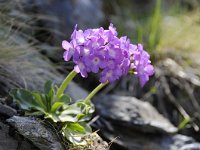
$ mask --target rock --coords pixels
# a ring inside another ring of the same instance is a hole
[[[191,118],[187,125],[186,125],[179,131],[183,134],[194,137],[196,140],[200,141],[200,136],[199,138],[200,130],[200,98],[199,100],[200,94],[200,66],[198,62],[194,62],[190,58],[178,55],[176,59],[173,53],[167,58],[158,62],[155,66],[155,73],[153,77],[151,77],[149,82],[142,88],[139,84],[137,79],[133,79],[132,75],[122,79],[122,80],[118,87],[115,86],[113,89],[112,94],[137,97],[139,99],[150,102],[159,112],[171,122],[177,126],[181,124],[184,119],[182,118]]]
[[[12,126],[22,135],[26,138],[34,143],[34,145],[43,150],[64,150],[64,148],[62,144],[60,142],[56,133],[52,131],[52,129],[47,128],[41,120],[36,119],[28,117],[24,117],[14,116],[6,120]]]
[[[17,111],[9,106],[8,105],[4,105],[0,103],[0,115],[5,115],[7,117],[11,117],[17,114]]]
[[[184,146],[179,150],[200,150],[200,144],[198,143],[193,143],[195,144],[189,144]]]
[[[172,143],[170,146],[170,150],[200,150],[200,143],[197,142],[191,137],[186,136],[182,135],[178,135],[180,134],[173,136],[172,139],[173,142]]]
[[[197,143],[193,138],[186,136],[177,134],[175,135],[154,135],[135,133],[137,134],[131,133],[127,134],[124,134],[120,136],[116,139],[115,138],[117,137],[112,137],[112,139],[115,139],[114,142],[112,146],[111,145],[111,150],[154,150],[200,150],[199,147],[199,145],[200,143]],[[192,148],[190,149],[184,149],[186,148]]]
[[[28,141],[21,138],[16,138],[16,136],[10,135],[9,132],[10,132],[9,130],[9,126],[1,122],[0,123],[0,150],[38,150],[35,146],[31,145]]]
[[[109,95],[100,97],[94,101],[97,110],[99,115],[104,119],[105,119],[111,123],[115,123],[120,124],[129,130],[139,130],[142,132],[154,133],[157,132],[163,133],[164,132],[169,133],[173,133],[177,132],[177,128],[172,125],[169,121],[160,114],[157,111],[150,103],[141,101],[133,97],[117,96],[114,95],[108,96]]]
[[[198,149],[199,144],[192,138],[184,135],[176,134],[177,128],[172,125],[169,121],[156,111],[156,109],[147,102],[143,102],[133,97],[108,95],[104,96],[97,97],[94,102],[96,106],[97,114],[99,115],[99,119],[93,124],[95,128],[99,129],[102,136],[111,141],[113,141],[111,148],[111,150],[135,150],[133,149],[142,150],[177,150],[182,149],[191,145],[195,148]]]
[[[154,94],[149,94],[149,96],[143,99],[151,99],[158,104],[154,106],[163,114],[175,124],[179,125],[183,119],[180,119],[180,116],[184,116],[184,118],[191,118],[190,125],[183,129],[183,133],[187,135],[191,135],[198,140],[200,140],[199,136],[200,132],[199,130],[200,126],[200,109],[199,111],[200,103],[200,98],[199,100],[200,94],[200,69],[198,64],[192,63],[193,66],[187,65],[184,62],[184,58],[180,57],[179,59],[174,59],[168,58],[164,60],[157,64],[155,77],[153,84],[156,90]]]
[[[0,136],[1,134],[0,139],[0,148],[1,150],[8,149],[8,150],[12,149],[14,149],[12,150],[17,149],[18,142],[16,140],[9,136],[9,126],[4,124],[0,122]]]

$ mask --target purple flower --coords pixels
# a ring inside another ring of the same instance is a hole
[[[88,71],[84,63],[80,61],[80,63],[79,61],[75,67],[74,65],[74,69],[76,72],[81,74],[81,76],[86,78],[88,75],[87,73]]]
[[[63,57],[65,61],[69,61],[74,53],[74,49],[72,45],[68,42],[64,40],[62,43],[62,47],[66,50],[64,53]]]
[[[65,50],[63,57],[65,61],[69,61],[72,57],[75,64],[74,70],[78,73],[80,73],[82,77],[87,77],[90,72],[96,73],[100,73],[100,82],[104,83],[107,82],[112,82],[118,79],[122,76],[127,74],[131,69],[135,72],[136,76],[140,78],[140,82],[142,86],[149,80],[149,76],[153,74],[154,70],[149,59],[150,57],[148,53],[143,50],[142,44],[135,45],[130,43],[130,39],[125,36],[120,38],[117,37],[117,32],[115,27],[111,23],[107,31],[102,27],[94,29],[88,29],[84,31],[82,30],[77,30],[77,24],[71,36],[71,41],[69,42],[65,40],[62,42],[62,46]]]
[[[154,69],[152,65],[151,66],[151,61],[149,60],[150,56],[147,52],[143,50],[143,46],[140,44],[138,44],[137,48],[134,52],[134,65],[136,72],[135,72],[137,77],[139,77],[140,82],[141,86],[144,86],[147,81],[149,80],[149,76],[153,75],[154,73]]]
[[[119,78],[122,74],[122,72],[119,67],[116,67],[116,69],[109,69],[107,68],[102,71],[101,74],[100,82],[103,83],[108,82],[112,82],[118,79],[119,79]]]
[[[100,68],[103,68],[103,63],[104,65],[103,61],[104,59],[99,55],[95,55],[94,54],[90,55],[90,56],[85,58],[85,63],[88,68],[90,68],[91,72],[96,73],[98,73]]]

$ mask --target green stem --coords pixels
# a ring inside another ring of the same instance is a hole
[[[56,102],[58,100],[60,96],[64,93],[64,91],[68,85],[71,80],[75,77],[77,73],[73,70],[74,71],[71,71],[62,83],[60,87],[58,89],[56,96]]]
[[[102,83],[97,86],[85,99],[86,102],[89,102],[90,101],[92,97],[94,97],[95,94],[99,91],[106,85],[109,83],[107,81],[106,83]]]

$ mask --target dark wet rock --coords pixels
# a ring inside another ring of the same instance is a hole
[[[177,132],[177,128],[172,125],[169,121],[160,114],[158,112],[150,103],[141,101],[133,97],[117,96],[114,95],[110,96],[106,95],[108,96],[104,96],[97,98],[99,99],[95,99],[95,104],[99,115],[104,119],[113,123],[119,124],[130,130],[136,130],[136,129],[142,132],[146,132],[151,133],[160,132],[160,133],[164,132],[169,133],[173,133]]]
[[[17,136],[11,135],[9,128],[9,126],[1,122],[0,123],[0,150],[39,150],[36,147],[31,144],[26,140],[19,136]]]
[[[3,115],[7,117],[11,117],[17,114],[17,111],[9,106],[4,104],[1,104],[0,102],[0,115]]]
[[[58,138],[58,135],[51,129],[50,129],[43,124],[41,120],[38,120],[33,118],[25,117],[14,116],[6,120],[12,126],[22,135],[29,140],[33,142],[34,145],[43,150],[64,150],[64,149],[63,145],[60,142]]]
[[[8,150],[12,149],[14,149],[12,150],[17,149],[18,142],[14,139],[10,137],[9,136],[9,126],[4,124],[0,122],[0,136],[1,134],[0,139],[0,148],[1,150],[8,149]]]
[[[198,148],[199,143],[198,143],[192,138],[187,136],[176,134],[177,128],[172,125],[169,121],[156,111],[154,107],[147,102],[143,102],[137,99],[132,97],[118,96],[113,96],[106,95],[108,96],[102,96],[95,99],[94,103],[96,104],[97,114],[99,115],[99,119],[93,124],[96,128],[100,130],[101,135],[107,139],[114,142],[111,147],[111,150],[131,150],[135,149],[140,150],[178,150],[187,146],[189,147],[191,144],[194,148]]]
[[[58,138],[59,135],[55,129],[48,127],[47,126],[44,122],[38,119],[28,117],[24,117],[14,116],[9,119],[7,119],[7,121],[11,126],[11,128],[15,129],[21,135],[25,138],[30,141],[41,150],[56,150],[75,149],[79,150],[84,149],[85,149],[85,146],[77,145],[73,145],[69,144],[68,147],[69,145],[68,149],[66,146],[64,149],[64,144],[63,146],[61,142],[62,137]],[[88,141],[87,146],[88,149],[95,150],[108,150],[108,145],[95,131],[94,133],[87,135],[83,138],[87,141]]]

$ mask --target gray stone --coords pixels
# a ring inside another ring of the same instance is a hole
[[[99,129],[102,135],[109,140],[113,141],[111,148],[111,150],[172,150],[181,150],[179,149],[187,150],[187,148],[191,148],[195,150],[198,150],[200,142],[199,144],[191,137],[186,136],[178,134],[176,134],[177,128],[172,125],[169,121],[156,111],[154,107],[150,103],[141,101],[133,97],[117,96],[111,95],[107,95],[96,98],[94,102],[96,106],[97,114],[99,115],[99,119],[93,124],[97,129]]]
[[[160,114],[158,112],[150,103],[141,101],[133,97],[118,96],[112,95],[110,96],[106,95],[108,96],[103,96],[96,99],[94,102],[96,104],[96,108],[100,116],[106,119],[118,124],[121,123],[122,126],[129,128],[129,130],[133,129],[141,130],[139,131],[153,133],[158,132],[163,133],[161,132],[171,133],[175,133],[178,129],[172,125],[169,121]]]
[[[16,138],[16,136],[10,135],[9,132],[9,126],[1,122],[0,123],[0,150],[38,150],[35,146],[31,145],[28,141],[21,138]]]
[[[163,60],[158,62],[155,66],[155,72],[154,76],[150,78],[150,81],[142,88],[138,83],[138,79],[133,79],[132,75],[122,79],[122,80],[118,87],[114,87],[113,92],[114,94],[121,95],[121,94],[136,97],[144,101],[147,101],[153,104],[160,113],[176,125],[180,125],[183,120],[181,116],[185,118],[190,118],[190,122],[182,129],[180,130],[182,134],[188,135],[192,135],[196,140],[200,141],[200,108],[200,63],[194,62],[190,58],[179,55],[175,58],[174,54],[170,54],[172,58],[167,58]],[[185,62],[185,59],[192,64],[190,64]],[[200,59],[194,59],[195,61]]]
[[[5,149],[9,150],[13,150],[17,149],[18,142],[14,139],[10,137],[8,133],[9,133],[9,126],[4,124],[0,122],[0,136],[1,134],[0,139],[0,149],[3,150],[7,150]]]
[[[200,150],[200,144],[198,143],[192,143],[194,144],[189,144],[182,147],[180,150]]]
[[[191,137],[186,136],[178,134],[178,135],[173,136],[171,137],[172,139],[172,143],[170,145],[170,150],[200,150],[200,143],[198,143]]]
[[[56,133],[53,132],[52,129],[47,128],[41,120],[33,119],[35,118],[25,117],[14,116],[6,120],[12,126],[22,135],[29,140],[33,142],[34,145],[43,150],[64,150],[64,148],[62,144],[60,142]]]
[[[176,60],[169,58],[166,59],[157,64],[155,76],[155,82],[151,83],[153,84],[156,91],[153,95],[149,93],[149,96],[143,99],[152,99],[152,100],[157,102],[158,104],[158,110],[171,120],[176,124],[180,124],[180,120],[179,115],[173,115],[176,114],[180,114],[180,115],[185,117],[186,118],[193,118],[191,122],[192,126],[196,132],[197,136],[196,136],[198,140],[200,140],[199,136],[200,118],[200,98],[199,100],[200,94],[200,68],[198,63],[193,63],[194,66],[184,65],[183,64],[183,58],[179,58],[180,60]],[[172,104],[174,108],[173,112],[172,114],[172,109],[168,106]]]
[[[8,117],[11,117],[17,114],[17,111],[9,106],[8,105],[4,105],[0,103],[0,115],[4,115]]]

